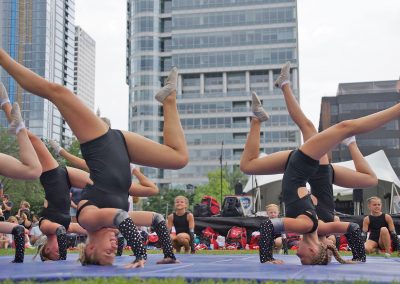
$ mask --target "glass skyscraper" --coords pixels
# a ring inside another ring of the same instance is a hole
[[[72,90],[73,89],[74,47],[75,28],[74,23],[74,0],[0,0],[0,9],[1,13],[0,22],[0,44],[14,59],[49,81],[61,84]],[[68,143],[73,134],[62,118],[58,110],[52,103],[37,96],[27,94],[4,70],[0,70],[0,79],[6,87],[12,102],[17,101],[21,107],[23,117],[27,126],[35,134],[41,137],[49,138]],[[1,125],[6,125],[5,117],[1,113]]]
[[[219,169],[221,154],[223,166],[233,167],[238,165],[250,124],[250,109],[251,91],[256,91],[263,101],[264,106],[272,117],[263,127],[261,135],[261,151],[267,153],[299,147],[300,135],[298,129],[289,117],[281,91],[273,88],[273,82],[277,77],[283,64],[287,61],[291,61],[293,66],[291,78],[295,95],[299,100],[298,85],[298,47],[297,2],[293,0],[159,0],[152,1],[139,0],[127,0],[128,21],[127,32],[127,81],[130,90],[129,109],[129,129],[156,141],[162,142],[162,108],[154,99],[154,95],[167,75],[172,66],[177,66],[180,73],[178,83],[178,108],[189,148],[190,162],[184,169],[175,171],[146,168],[144,172],[160,184],[171,184],[194,185],[208,182],[207,173]]]
[[[89,108],[94,112],[95,84],[95,47],[96,47],[94,39],[91,38],[89,34],[84,31],[80,26],[76,26],[75,33],[75,46],[74,50],[75,54],[74,65],[74,92],[85,104]]]

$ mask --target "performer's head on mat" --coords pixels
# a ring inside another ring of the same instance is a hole
[[[307,234],[303,234],[301,239],[299,242],[297,251],[296,255],[300,258],[301,263],[304,265],[326,265],[330,263],[333,255],[338,262],[343,264],[348,263],[340,256],[336,247],[331,240],[324,237],[320,238],[311,235],[313,234],[317,234],[316,230],[315,232]]]
[[[34,257],[35,259],[38,255],[40,257],[41,261],[48,261],[50,260],[55,261],[59,260],[59,250],[58,245],[57,238],[55,234],[53,234],[48,236],[44,235],[43,235],[36,241],[35,246],[37,246],[37,252]]]
[[[118,237],[117,239],[118,230],[113,228],[102,228],[102,229],[92,232],[88,235],[87,242],[84,244],[78,244],[79,252],[79,260],[82,265],[112,265],[115,259],[116,253],[118,246]]]

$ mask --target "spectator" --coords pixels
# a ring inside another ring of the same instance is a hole
[[[9,196],[8,194],[4,194],[2,197],[3,201],[2,199],[1,209],[2,209],[5,220],[9,220],[8,219],[11,215],[11,211],[13,206],[13,202],[9,200]]]
[[[0,207],[0,222],[2,222],[6,220],[3,213],[3,211]]]
[[[0,196],[3,196],[4,192],[4,186],[0,181]]]
[[[0,249],[8,249],[6,248],[10,247],[12,240],[9,235],[11,234],[0,233]]]
[[[267,216],[271,219],[278,218],[280,214],[280,209],[278,205],[276,204],[270,204],[266,206],[266,212]],[[274,243],[275,245],[274,249],[279,252],[280,252],[283,246],[282,234],[275,234],[274,239]]]

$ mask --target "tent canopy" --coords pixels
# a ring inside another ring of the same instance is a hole
[[[400,181],[393,169],[388,159],[383,150],[380,150],[365,157],[365,158],[376,175],[379,180],[381,180],[393,183],[400,189]],[[258,186],[265,185],[274,182],[282,180],[283,174],[275,174],[273,175],[256,175],[249,179],[243,190],[246,194],[251,191]],[[343,162],[333,164],[338,165],[351,169],[355,170],[354,162],[351,160]],[[335,186],[334,189],[335,194],[340,191],[341,194],[352,193],[352,189],[348,189]]]

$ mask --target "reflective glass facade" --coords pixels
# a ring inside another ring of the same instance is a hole
[[[332,125],[344,120],[357,118],[386,109],[400,102],[399,96],[395,89],[396,81],[380,81],[376,82],[346,83],[339,84],[337,97],[323,97],[321,106],[320,131],[327,128]],[[400,175],[400,135],[400,119],[396,119],[369,133],[356,136],[357,144],[364,156],[368,155],[380,150],[384,151],[397,175]],[[331,151],[332,162],[338,162],[351,160],[351,156],[348,150],[347,146],[340,145]]]
[[[50,81],[59,83],[64,85],[72,90],[73,85],[74,39],[74,0],[39,0],[35,1],[31,0],[0,0],[1,17],[0,22],[0,42],[2,47],[16,60]],[[30,95],[20,88],[15,81],[2,69],[0,79],[5,85],[9,93],[11,101],[19,101],[25,122],[31,131],[40,137],[50,138],[68,143],[72,136],[70,129],[61,116],[57,108],[51,103],[39,97]],[[3,113],[0,118],[2,126],[7,125]]]
[[[178,171],[151,169],[144,169],[159,184],[200,184],[208,181],[207,173],[218,169],[222,146],[223,164],[231,168],[238,165],[250,124],[250,93],[253,89],[258,93],[271,117],[261,133],[261,151],[271,153],[279,150],[297,148],[300,143],[300,134],[287,112],[284,100],[279,90],[273,88],[273,82],[277,77],[284,62],[291,61],[293,66],[291,77],[295,95],[298,99],[298,57],[297,4],[296,0],[161,0],[155,1],[127,0],[128,21],[127,34],[127,82],[130,88],[129,111],[129,129],[156,141],[162,143],[162,108],[154,99],[154,95],[167,75],[172,66],[177,66],[180,73],[178,83],[178,108],[189,148],[190,160],[188,166]]]

